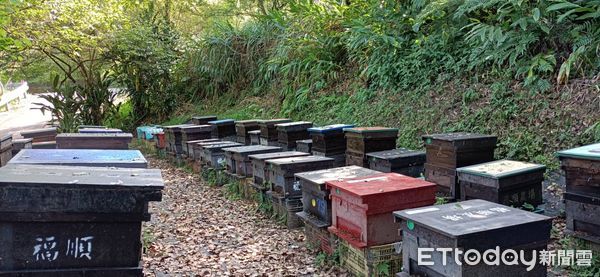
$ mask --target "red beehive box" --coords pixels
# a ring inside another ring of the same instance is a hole
[[[396,173],[383,173],[364,177],[326,182],[327,188],[331,189],[332,209],[332,225],[327,229],[332,233],[345,240],[352,245],[359,248],[381,245],[396,242],[401,239],[398,231],[400,227],[394,220],[392,212],[412,208],[431,205],[435,202],[436,184]]]

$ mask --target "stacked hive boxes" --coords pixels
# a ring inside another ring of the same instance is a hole
[[[201,161],[202,164],[215,169],[222,169],[226,168],[227,164],[227,160],[226,160],[224,148],[243,146],[239,143],[228,141],[219,141],[221,142],[212,143],[202,146]]]
[[[212,126],[212,130],[211,137],[229,141],[236,142],[237,141],[235,125],[235,121],[232,119],[225,119],[221,120],[209,121],[208,124]]]
[[[181,127],[181,134],[182,156],[183,158],[187,158],[194,157],[190,155],[190,150],[188,147],[188,142],[200,140],[211,139],[211,135],[212,127],[209,125],[189,125]]]
[[[13,149],[12,140],[12,134],[6,134],[1,137],[0,138],[0,166],[5,166],[12,157],[12,147]]]
[[[546,276],[547,268],[537,258],[536,252],[545,249],[549,241],[552,219],[545,216],[482,200],[470,200],[462,202],[411,209],[395,212],[394,214],[402,229],[402,250],[404,271],[412,276],[462,276],[466,277],[487,276]],[[522,261],[534,261],[532,268],[528,269],[529,265],[522,263]],[[423,262],[419,263],[419,249],[428,250],[420,255]],[[485,251],[497,249],[499,253],[486,254]],[[481,261],[482,253],[492,264]],[[513,265],[500,261],[500,256],[506,261],[515,261]],[[445,247],[449,252],[435,251]],[[498,258],[498,264],[493,264],[494,258]],[[504,250],[514,250],[513,254]],[[466,260],[467,252],[471,253]],[[476,257],[475,250],[480,256]],[[523,255],[520,259],[517,255]]]
[[[191,126],[190,124],[182,124],[180,125],[172,125],[163,127],[163,131],[165,135],[166,145],[166,151],[170,156],[175,157],[179,157],[183,152],[183,146],[181,142],[182,138],[182,134],[181,131],[182,127]]]
[[[291,122],[291,119],[273,119],[269,120],[259,120],[260,134],[260,145],[271,146],[279,146],[278,139],[278,135],[277,124]]]
[[[271,183],[272,193],[272,197],[274,209],[279,216],[286,218],[288,228],[294,228],[301,227],[302,223],[295,213],[302,210],[302,191],[299,181],[295,180],[294,174],[302,172],[331,168],[333,165],[333,159],[325,157],[315,156],[305,156],[303,157],[292,157],[268,160],[266,162],[269,168],[269,180]]]
[[[343,266],[355,275],[371,276],[376,275],[376,268],[379,263],[387,263],[389,267],[389,272],[399,272],[401,268],[401,256],[394,250],[398,248],[396,243],[400,238],[398,233],[399,225],[394,222],[393,211],[425,206],[433,204],[435,200],[435,184],[423,180],[394,173],[381,173],[373,175],[336,181],[326,181],[326,186],[331,190],[332,212],[332,225],[327,229],[340,238],[340,260]]]
[[[456,168],[492,161],[497,140],[496,136],[468,133],[449,133],[445,134],[435,134],[423,136],[426,148],[425,179],[437,184],[439,192],[451,198],[460,199],[460,189],[458,185]]]
[[[344,129],[347,143],[346,156],[346,165],[356,165],[368,168],[369,164],[367,156],[367,153],[395,149],[396,147],[396,141],[398,137],[398,129],[381,127],[360,127],[358,128],[352,128]]]
[[[521,207],[526,204],[536,206],[542,204],[542,184],[546,167],[538,164],[507,160],[500,160],[466,167],[458,168],[457,171],[460,189],[460,196],[461,200],[480,199],[515,207]]]
[[[208,139],[194,140],[186,142],[187,146],[188,155],[188,159],[191,164],[193,171],[197,173],[200,171],[202,165],[201,164],[200,154],[201,152],[200,147],[201,145],[205,145],[207,143],[212,143],[220,141],[220,140],[210,138],[212,139]]]
[[[51,149],[56,148],[56,144],[55,140],[57,134],[57,130],[54,126],[50,128],[45,128],[32,130],[22,131],[20,133],[23,138],[29,138],[33,139],[32,144],[32,149]]]
[[[321,127],[317,127],[309,128],[308,130],[313,143],[312,151],[313,155],[329,157],[334,159],[334,166],[338,167],[346,165],[346,140],[343,129],[347,128],[351,128],[355,125],[341,124],[336,124],[334,125],[329,125]]]
[[[393,172],[413,177],[420,177],[423,172],[423,165],[425,162],[426,156],[424,151],[411,150],[403,148],[396,149],[376,152],[368,153],[367,156],[369,161],[369,165],[371,169],[383,172]]]
[[[322,251],[331,254],[335,251],[335,236],[330,233],[327,229],[331,224],[331,200],[329,196],[330,191],[325,185],[325,181],[339,180],[374,175],[382,172],[380,172],[356,166],[343,167],[313,171],[298,173],[295,174],[296,180],[298,180],[302,190],[302,194],[303,210],[296,215],[303,220],[305,227],[305,232],[308,242],[314,246],[320,247]]]
[[[294,157],[300,157],[307,156],[310,154],[296,151],[285,151],[283,152],[275,152],[271,153],[250,155],[249,157],[252,164],[253,186],[262,191],[270,190],[270,182],[268,168],[266,164],[266,160]]]
[[[61,133],[56,136],[56,146],[60,149],[128,149],[130,143],[133,137],[131,133]]]
[[[289,122],[285,123],[277,124],[278,140],[279,146],[286,150],[296,150],[296,144],[298,140],[303,140],[309,138],[309,134],[307,130],[308,129],[313,126],[312,122],[302,121],[297,122]]]
[[[564,193],[567,228],[577,236],[600,245],[600,143],[557,152],[561,162],[561,167],[565,174],[566,184],[566,192]]]
[[[30,139],[13,139],[12,142],[12,156],[15,156],[20,150],[25,149],[32,149],[32,143],[33,139],[29,138]]]
[[[258,120],[245,120],[241,121],[236,121],[235,127],[237,136],[237,142],[247,145],[251,145],[251,138],[249,132],[252,131],[260,131],[260,128],[258,124]]]

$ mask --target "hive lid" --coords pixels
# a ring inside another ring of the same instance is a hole
[[[213,115],[208,115],[206,116],[193,116],[192,119],[201,120],[217,120],[217,116]]]
[[[383,173],[378,171],[377,171],[353,165],[354,166],[348,166],[328,169],[313,171],[298,173],[296,173],[294,177],[308,181],[315,184],[323,184],[327,181],[340,180],[353,178],[373,175]]]
[[[188,125],[190,126],[185,126],[181,127],[181,129],[182,131],[187,133],[202,132],[210,132],[212,128],[212,126],[210,125]]]
[[[222,142],[224,143],[219,143],[211,144],[203,146],[204,149],[218,149],[232,147],[241,146],[242,144],[234,142]]]
[[[213,142],[219,142],[222,140],[216,139],[200,139],[202,140],[197,140],[187,141],[186,144],[199,144]]]
[[[299,144],[312,144],[312,139],[306,139],[302,140],[297,140],[296,143]]]
[[[221,119],[223,120],[219,120],[209,121],[208,124],[215,125],[220,125],[231,124],[235,124],[235,121],[232,119]]]
[[[489,135],[474,133],[460,132],[456,132],[454,133],[447,133],[435,134],[423,135],[422,137],[427,143],[427,141],[436,140],[449,141],[451,142],[469,140],[476,139],[495,138],[497,137],[493,135]]]
[[[182,127],[191,126],[196,126],[192,124],[180,124],[178,125],[174,125],[164,126],[163,129],[173,129],[178,130],[182,128]]]
[[[253,145],[249,145],[251,146],[243,146],[227,148],[222,149],[227,152],[246,154],[253,153],[258,153],[266,151],[274,151],[281,150],[281,147],[273,146]]]
[[[548,221],[553,219],[546,216],[509,207],[503,205],[482,200],[477,199],[454,203],[403,210],[394,212],[394,216],[405,221],[409,229],[416,224],[423,227],[445,235],[452,238],[457,238],[468,235],[530,223]]]
[[[246,133],[256,135],[260,135],[261,131],[259,130],[251,130],[253,131],[249,131]]]
[[[378,127],[356,127],[352,128],[345,128],[344,131],[346,132],[363,134],[364,133],[376,133],[393,132],[397,133],[398,132],[398,128]]]
[[[309,132],[314,133],[323,133],[323,134],[331,132],[336,132],[336,131],[340,132],[347,128],[352,128],[356,126],[352,124],[332,124],[334,125],[329,125],[318,127],[313,127],[308,129]]]
[[[600,160],[600,143],[595,143],[597,144],[593,144],[570,149],[557,152],[556,155],[560,158],[574,158],[592,160]]]
[[[102,125],[80,125],[76,128],[81,129],[89,128],[100,129],[107,129],[107,127]],[[137,128],[144,127],[151,127],[149,126],[140,126]]]
[[[31,143],[33,140],[33,138],[24,138],[22,139],[13,139],[12,141],[13,145],[23,145],[29,143]]]
[[[0,186],[12,186],[16,185],[33,186],[42,186],[46,187],[54,185],[58,186],[104,188],[123,188],[156,190],[160,190],[164,187],[160,169],[141,169],[96,167],[64,166],[36,165],[13,165],[0,168]]]
[[[20,131],[20,134],[25,137],[25,136],[29,135],[33,135],[39,133],[55,133],[57,132],[57,128],[55,127],[51,127],[47,128],[44,128],[29,130]]]
[[[519,161],[505,160],[499,160],[490,162],[468,166],[456,169],[457,172],[462,173],[466,173],[495,179],[499,179],[513,176],[525,173],[533,172],[538,171],[543,171],[547,168],[545,165],[523,162]]]
[[[81,128],[77,131],[80,133],[120,133],[124,132],[120,129],[114,128]]]
[[[291,120],[289,119],[283,118],[279,118],[281,119],[276,119],[262,120],[258,120],[259,124],[266,125],[273,125],[282,123],[291,122]]]
[[[133,138],[133,135],[130,133],[63,133],[56,135],[57,139],[62,138],[72,137],[73,138]]]
[[[424,160],[426,154],[425,151],[413,150],[408,149],[404,148],[397,148],[399,149],[395,149],[375,152],[367,153],[367,156],[380,159],[390,160],[395,159],[399,159],[413,157],[417,156],[418,157],[422,156]]]
[[[300,126],[312,126],[313,123],[312,122],[304,121],[297,121],[293,122],[286,122],[277,124],[277,128],[284,128]]]
[[[3,141],[7,141],[12,139],[12,134],[8,133],[9,134],[5,134],[0,137],[0,141],[5,142]]]
[[[332,190],[340,191],[344,191],[355,196],[362,197],[384,194],[392,192],[405,191],[416,189],[428,188],[435,188],[435,184],[424,180],[403,175],[395,173],[382,173],[373,175],[336,181],[326,181],[326,185]]]
[[[320,156],[316,156],[312,155],[314,156],[291,157],[275,159],[267,160],[267,163],[280,166],[293,164],[308,163],[326,161],[334,161],[334,159],[326,157]]]
[[[236,125],[257,125],[259,121],[260,120],[253,119],[255,120],[247,120],[235,121]]]
[[[308,153],[296,151],[285,151],[283,152],[278,152],[259,154],[254,154],[249,156],[250,159],[259,160],[266,160],[282,158],[287,157],[299,157],[311,155]]]
[[[106,164],[106,166],[115,166],[112,164],[135,163],[145,164],[148,162],[139,150],[114,150],[110,149],[102,150],[78,149],[22,149],[8,162],[12,164],[82,164]]]

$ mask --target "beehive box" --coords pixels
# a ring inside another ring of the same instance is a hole
[[[399,225],[394,222],[394,218],[390,215],[393,211],[430,205],[435,202],[435,184],[423,180],[394,173],[381,173],[374,175],[337,181],[326,181],[326,186],[331,190],[332,212],[332,224],[328,230],[357,248],[361,248],[392,243],[401,239],[398,233]]]
[[[297,212],[302,210],[302,202],[301,198],[288,198],[282,195],[276,193],[272,193],[272,204],[274,213],[277,219],[285,224],[288,229],[294,229],[302,227],[303,223],[301,219],[296,214]]]
[[[269,120],[259,120],[260,134],[260,145],[271,145],[278,146],[278,131],[276,125],[283,123],[291,122],[291,119],[273,119]]]
[[[296,143],[296,147],[297,151],[308,153],[311,153],[312,151],[312,141],[311,139],[308,139],[304,140],[298,140]]]
[[[190,125],[181,127],[181,138],[182,152],[186,157],[190,157],[189,148],[187,142],[192,141],[211,139],[212,126],[208,125]]]
[[[561,162],[561,168],[565,174],[567,192],[577,192],[582,194],[586,194],[591,196],[600,197],[600,143],[594,144],[558,152],[557,155]]]
[[[247,145],[251,145],[251,140],[249,132],[252,131],[259,131],[260,133],[260,128],[258,124],[258,120],[243,120],[241,121],[236,121],[236,125],[235,125],[238,142]]]
[[[79,130],[78,128],[78,133],[87,134],[94,134],[98,133],[103,134],[107,134],[122,133],[124,132],[120,129],[114,128],[80,128]]]
[[[394,243],[376,246],[361,248],[357,248],[342,240],[340,243],[340,265],[344,268],[348,270],[351,275],[356,276],[391,276],[391,274],[401,271],[402,265],[402,256],[401,251],[402,247],[402,243]],[[379,268],[382,266],[387,269],[388,274],[387,274]]]
[[[32,149],[55,149],[57,148],[56,143],[55,141],[48,141],[44,142],[33,142],[32,145]]]
[[[201,166],[206,164],[205,155],[205,151],[204,147],[212,145],[223,144],[233,144],[233,142],[216,139],[213,140],[215,141],[210,141],[206,140],[206,142],[201,142],[195,143],[193,144],[194,152],[194,158],[199,161],[200,161]],[[212,140],[214,139],[209,139]]]
[[[13,139],[12,142],[12,156],[14,157],[20,150],[25,149],[32,149],[32,140],[34,140],[30,138],[28,139]]]
[[[141,221],[149,221],[148,205],[149,201],[160,201],[163,183],[159,169],[122,169],[110,168],[21,165],[0,168],[0,230],[8,230],[0,238],[0,269],[0,275],[17,276],[85,276],[99,274],[98,276],[139,276],[141,272],[140,262],[142,253],[141,230]]]
[[[425,135],[422,137],[425,143],[427,156],[426,157],[426,163],[452,169],[492,161],[497,141],[497,136],[479,134],[458,132],[459,133],[450,133]]]
[[[326,154],[323,152],[319,152],[313,149],[312,152],[313,155],[318,156],[326,157],[334,159],[334,163],[333,166],[336,167],[342,167],[346,166],[346,155],[345,153],[335,154]]]
[[[352,128],[344,129],[347,144],[346,153],[346,165],[356,165],[365,167],[369,167],[368,159],[366,155],[367,153],[394,149],[396,148],[396,140],[398,136],[398,129],[394,128],[378,127],[360,127],[358,128]]]
[[[226,168],[227,162],[223,148],[235,147],[242,146],[241,144],[234,142],[227,141],[220,144],[214,144],[203,146],[203,155],[201,159],[202,163],[212,168],[217,169],[222,169]]]
[[[8,162],[12,157],[12,134],[6,134],[1,137],[0,138],[0,166],[5,166]]]
[[[302,192],[300,182],[295,179],[294,174],[302,172],[331,168],[333,164],[333,159],[325,157],[313,156],[306,156],[304,157],[293,157],[269,160],[266,162],[269,168],[270,179],[273,191],[286,197],[302,197]]]
[[[213,139],[211,138],[209,139],[204,139],[188,141],[186,143],[188,158],[189,158],[193,160],[200,160],[200,152],[198,151],[201,151],[200,146],[205,144],[206,143],[212,143],[221,141],[218,139]]]
[[[250,138],[251,143],[249,144],[254,145],[260,145],[260,137],[261,131],[259,130],[252,130],[254,131],[249,131],[248,134]]]
[[[296,151],[285,151],[283,152],[276,152],[263,154],[259,154],[249,155],[252,164],[253,170],[253,179],[255,186],[261,190],[266,190],[271,188],[267,185],[270,181],[269,179],[268,168],[266,165],[267,160],[283,158],[308,156],[310,154]]]
[[[567,229],[576,233],[576,235],[585,239],[593,241],[597,243],[600,241],[600,217],[598,216],[600,213],[600,197],[579,192],[565,192],[563,196],[565,201],[565,209]]]
[[[550,238],[550,233],[552,225],[552,218],[495,203],[482,200],[469,200],[463,202],[425,207],[394,212],[396,219],[402,227],[403,239],[402,249],[404,270],[409,274],[435,276],[546,276],[546,267],[538,262],[531,271],[526,271],[526,265],[487,265],[481,262],[476,265],[466,265],[464,256],[460,256],[461,266],[455,262],[453,252],[447,254],[447,265],[442,264],[442,252],[426,252],[432,256],[428,261],[433,261],[434,265],[418,265],[417,253],[419,248],[449,248],[467,251],[471,249],[482,252],[499,247],[500,251],[507,249],[523,250],[527,253],[525,260],[531,260],[532,250],[540,250],[545,249]]]
[[[396,149],[376,152],[368,153],[367,155],[369,162],[369,166],[371,169],[383,172],[393,172],[413,177],[421,177],[426,156],[424,151],[420,151],[403,148]]]
[[[310,136],[313,142],[313,150],[322,153],[322,156],[326,156],[340,154],[345,154],[346,148],[346,140],[343,129],[352,128],[354,127],[354,125],[344,124],[336,124],[319,127],[314,127],[308,129]]]
[[[56,136],[56,144],[58,149],[128,149],[128,145],[131,141],[133,137],[130,133],[101,134],[99,133],[91,134],[71,133],[61,133]]]
[[[57,134],[57,128],[53,127],[49,128],[44,128],[40,129],[30,130],[21,131],[20,133],[23,138],[31,138],[33,139],[33,143],[55,141],[55,138]]]
[[[458,178],[461,191],[460,195],[462,200],[476,199],[480,199],[515,207],[521,207],[526,203],[536,206],[542,204],[542,183],[544,179],[544,173],[546,169],[544,165],[508,160],[501,160],[459,168],[457,170]]]
[[[300,212],[295,214],[303,220],[305,238],[307,243],[310,248],[317,248],[321,250],[321,251],[330,255],[334,253],[337,248],[338,242],[337,237],[329,232],[326,227],[320,227],[316,225],[302,217],[302,212]]]
[[[222,120],[211,121],[207,123],[212,126],[212,132],[211,134],[212,138],[217,138],[232,141],[234,142],[237,141],[236,134],[235,125],[235,121],[232,119],[224,119]]]
[[[278,140],[279,146],[283,147],[285,151],[286,150],[296,150],[296,141],[300,140],[309,139],[309,134],[307,129],[313,126],[313,122],[301,121],[297,122],[290,122],[277,124]]]
[[[252,163],[249,157],[250,155],[259,154],[263,154],[277,152],[281,151],[281,147],[269,146],[256,145],[252,146],[244,146],[228,148],[223,149],[225,153],[227,160],[227,171],[236,175],[244,177],[253,177],[253,172]]]
[[[329,196],[330,193],[325,184],[326,181],[341,180],[360,177],[369,176],[381,173],[377,171],[357,166],[347,166],[335,168],[296,173],[295,177],[302,189],[303,207],[303,211],[298,215],[306,221],[309,221],[317,227],[327,227],[331,225],[331,200]]]
[[[206,116],[193,116],[191,120],[192,124],[197,125],[204,125],[208,124],[209,123],[207,122],[219,120],[216,118],[218,117],[213,115],[210,115]]]
[[[11,160],[9,164],[14,165],[49,165],[72,166],[101,167],[134,168],[147,168],[147,161],[139,150],[102,150],[80,149],[23,149]]]
[[[166,143],[166,152],[172,154],[179,155],[183,153],[182,134],[181,129],[182,127],[191,126],[191,124],[181,124],[179,125],[172,125],[163,127],[163,131],[165,135]]]

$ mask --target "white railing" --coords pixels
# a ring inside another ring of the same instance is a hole
[[[26,99],[27,95],[27,92],[29,88],[27,82],[22,82],[21,85],[17,87],[10,91],[6,90],[1,94],[0,99],[0,108],[6,106],[10,103],[16,100]]]

